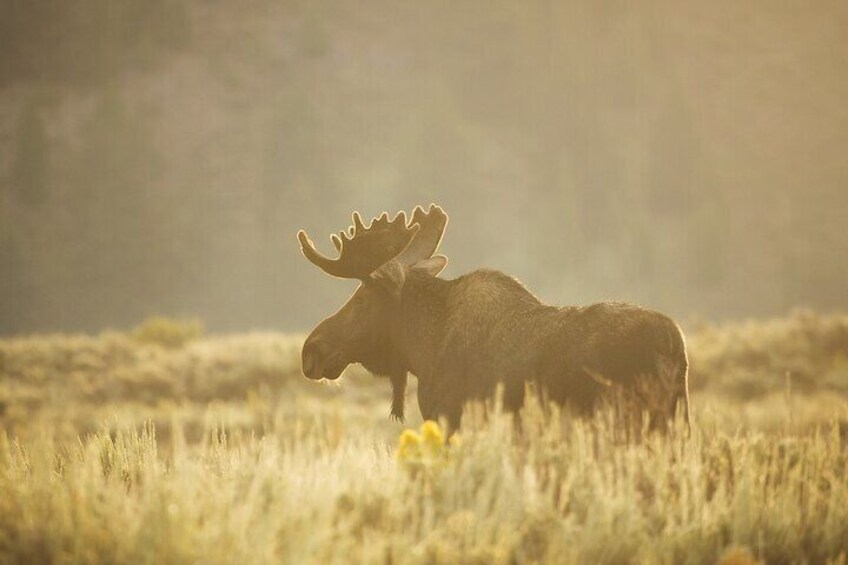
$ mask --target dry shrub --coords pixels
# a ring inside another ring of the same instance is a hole
[[[398,438],[386,444],[368,421],[302,427],[287,413],[277,413],[261,435],[211,421],[204,425],[198,442],[187,442],[181,426],[174,426],[165,445],[152,425],[105,429],[75,442],[56,442],[47,427],[31,440],[17,443],[0,434],[0,562],[91,562],[504,563],[688,563],[822,562],[839,559],[848,549],[848,458],[837,426],[806,436],[713,433],[709,430],[649,436],[638,442],[619,442],[605,414],[591,420],[570,418],[537,401],[521,414],[521,424],[497,407],[469,411],[458,440],[446,446],[436,424],[426,424],[421,434],[406,434],[405,455],[395,454]],[[432,472],[410,471],[409,464],[424,461]],[[435,457],[421,459],[422,449],[432,449]]]
[[[613,409],[580,420],[532,395],[519,418],[503,413],[497,403],[468,409],[460,433],[449,440],[432,422],[400,441],[401,426],[389,421],[389,383],[352,370],[341,387],[308,382],[299,375],[300,336],[258,334],[196,338],[178,347],[151,345],[121,332],[91,336],[38,336],[0,340],[0,399],[7,407],[0,420],[0,562],[403,563],[662,563],[843,562],[848,547],[848,411],[844,395],[843,317],[794,319],[710,330],[691,338],[692,365],[703,380],[693,395],[696,408],[692,433],[686,433],[679,417],[668,434],[649,434],[639,425],[637,442],[621,436]],[[773,380],[755,400],[740,402],[731,383],[734,374]],[[801,385],[784,395],[785,367],[789,362],[804,369],[822,391],[811,393]]]
[[[196,320],[184,320],[155,316],[146,319],[139,325],[132,330],[131,334],[139,343],[177,349],[200,337],[203,332],[202,324]]]

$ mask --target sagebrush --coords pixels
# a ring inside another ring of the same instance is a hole
[[[198,336],[175,348],[140,342],[128,333],[108,332],[98,336],[34,336],[0,341],[0,562],[143,563],[323,562],[480,563],[582,562],[587,563],[844,562],[848,546],[848,405],[846,317],[803,314],[782,320],[704,328],[690,333],[694,426],[691,436],[678,426],[668,437],[623,438],[606,411],[589,420],[574,418],[534,398],[517,419],[493,406],[470,409],[459,434],[449,439],[431,422],[420,431],[413,409],[407,428],[389,419],[391,392],[388,383],[353,370],[341,387],[308,382],[299,373],[298,352],[302,337],[272,334]],[[740,387],[739,378],[758,385]]]

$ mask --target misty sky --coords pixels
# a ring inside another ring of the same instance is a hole
[[[570,305],[604,299],[626,299],[686,318],[719,319],[782,314],[795,307],[845,311],[848,239],[848,5],[844,1],[675,3],[577,2],[299,2],[51,1],[3,2],[0,13],[0,332],[83,331],[132,326],[151,314],[200,318],[210,330],[305,330],[340,305],[356,285],[327,278],[300,256],[294,233],[303,227],[326,254],[332,249],[327,236],[347,226],[353,209],[368,216],[436,201],[452,216],[441,251],[450,257],[447,278],[485,265],[515,275],[546,301]]]

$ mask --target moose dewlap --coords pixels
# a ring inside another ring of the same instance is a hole
[[[361,363],[367,370],[390,379],[393,387],[392,416],[403,419],[405,389],[409,372],[417,378],[419,408],[424,419],[446,417],[452,426],[458,426],[464,403],[489,397],[502,384],[506,408],[517,409],[523,403],[526,383],[532,382],[547,398],[585,414],[610,401],[640,417],[647,412],[652,428],[664,429],[679,407],[688,423],[688,362],[683,334],[675,322],[661,313],[623,303],[601,303],[583,307],[558,307],[543,304],[517,280],[494,270],[477,270],[450,281],[438,277],[448,259],[436,253],[449,218],[441,208],[432,204],[427,212],[417,206],[408,222],[403,211],[390,220],[386,212],[365,227],[358,212],[353,214],[353,226],[331,237],[339,256],[333,260],[319,253],[303,230],[297,234],[305,258],[331,276],[361,280],[359,288],[337,312],[319,323],[306,339],[302,352],[302,370],[308,379],[337,379],[350,363]]]

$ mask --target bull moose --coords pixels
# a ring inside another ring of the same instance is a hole
[[[678,325],[663,314],[629,304],[608,302],[581,307],[557,307],[543,304],[517,280],[498,271],[481,269],[449,281],[438,277],[448,259],[436,253],[449,218],[441,208],[432,204],[427,212],[417,206],[408,222],[403,211],[390,220],[386,212],[365,226],[359,213],[353,213],[353,227],[330,237],[339,255],[335,260],[322,255],[302,229],[297,235],[304,256],[330,276],[362,281],[357,290],[337,312],[320,322],[306,339],[302,351],[302,369],[306,378],[336,380],[350,363],[360,363],[370,372],[390,379],[393,392],[391,415],[402,421],[408,372],[417,377],[419,408],[424,419],[446,418],[452,427],[458,426],[464,402],[491,396],[499,384],[503,387],[503,406],[514,411],[523,404],[526,385],[531,382],[551,400],[586,415],[616,392],[623,394],[640,415],[647,412],[651,428],[663,429],[679,407],[689,424],[688,365],[684,336]]]

